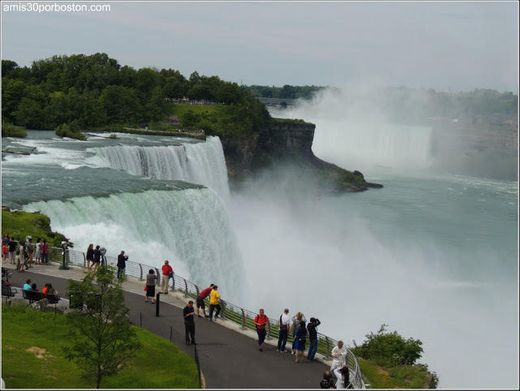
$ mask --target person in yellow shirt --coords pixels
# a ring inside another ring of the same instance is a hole
[[[216,308],[215,319],[217,319],[220,313],[221,309],[221,307],[219,303],[220,297],[220,295],[218,291],[218,286],[214,285],[212,290],[210,294],[210,303],[209,316],[209,320],[212,321],[213,319],[213,313]]]

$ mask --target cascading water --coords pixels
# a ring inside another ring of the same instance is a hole
[[[158,179],[181,180],[206,186],[214,190],[224,199],[229,198],[228,176],[222,146],[219,137],[208,137],[206,142],[188,143],[179,145],[161,146],[145,146],[125,145],[91,148],[86,151],[95,153],[95,158],[101,165],[117,169],[125,170],[132,174]]]
[[[180,191],[160,191],[152,190],[139,193],[129,193],[113,194],[108,197],[77,197],[65,201],[55,200],[28,204],[24,209],[31,211],[40,211],[50,217],[53,229],[63,233],[72,238],[79,250],[83,250],[91,243],[102,245],[106,247],[110,255],[117,255],[123,248],[132,260],[159,267],[164,259],[172,260],[176,272],[204,285],[213,282],[221,284],[227,298],[237,298],[241,290],[240,283],[243,272],[239,253],[226,211],[219,197],[207,189],[189,189]]]
[[[315,122],[318,128],[325,131],[316,132],[313,149],[316,154],[326,160],[344,163],[345,167],[353,167],[365,170],[375,166],[380,166],[402,170],[411,169],[425,169],[431,166],[430,144],[432,129],[428,126],[415,126],[377,122],[368,122],[346,121],[340,123],[333,121],[319,120]]]

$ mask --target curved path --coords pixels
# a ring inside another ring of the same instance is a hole
[[[273,346],[265,345],[263,353],[258,351],[256,341],[248,336],[202,318],[196,318],[196,336],[200,363],[206,382],[206,388],[318,388],[323,372],[327,368],[323,363],[306,361],[296,365],[293,355],[277,352]],[[125,284],[125,302],[130,311],[130,320],[139,326],[141,313],[143,327],[158,335],[168,339],[172,336],[172,341],[184,351],[193,356],[194,348],[185,344],[182,309],[178,306],[161,302],[160,317],[155,317],[155,305],[144,302],[144,290],[141,294],[129,292]],[[21,286],[28,277],[40,287],[49,281],[62,295],[66,290],[67,278],[78,279],[83,273],[77,270],[64,271],[52,266],[35,266],[31,272],[14,272],[10,280],[14,286]],[[143,285],[139,284],[142,292]]]

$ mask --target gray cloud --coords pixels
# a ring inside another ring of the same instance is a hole
[[[189,75],[194,70],[249,84],[308,84],[335,85],[364,80],[382,84],[445,89],[493,88],[517,91],[518,55],[518,5],[513,3],[418,3],[223,3],[211,4],[159,3],[112,3],[112,11],[104,14],[84,13],[79,14],[3,12],[3,56],[25,65],[36,59],[58,54],[106,52],[124,64],[135,66],[174,67]]]

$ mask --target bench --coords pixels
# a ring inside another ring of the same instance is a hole
[[[23,298],[30,301],[28,302],[31,304],[34,302],[41,300],[43,297],[42,293],[37,291],[27,290],[23,290]]]
[[[2,284],[2,298],[5,298],[6,301],[10,298],[14,297],[16,295],[17,291],[17,289],[15,288],[10,287],[12,286]]]

